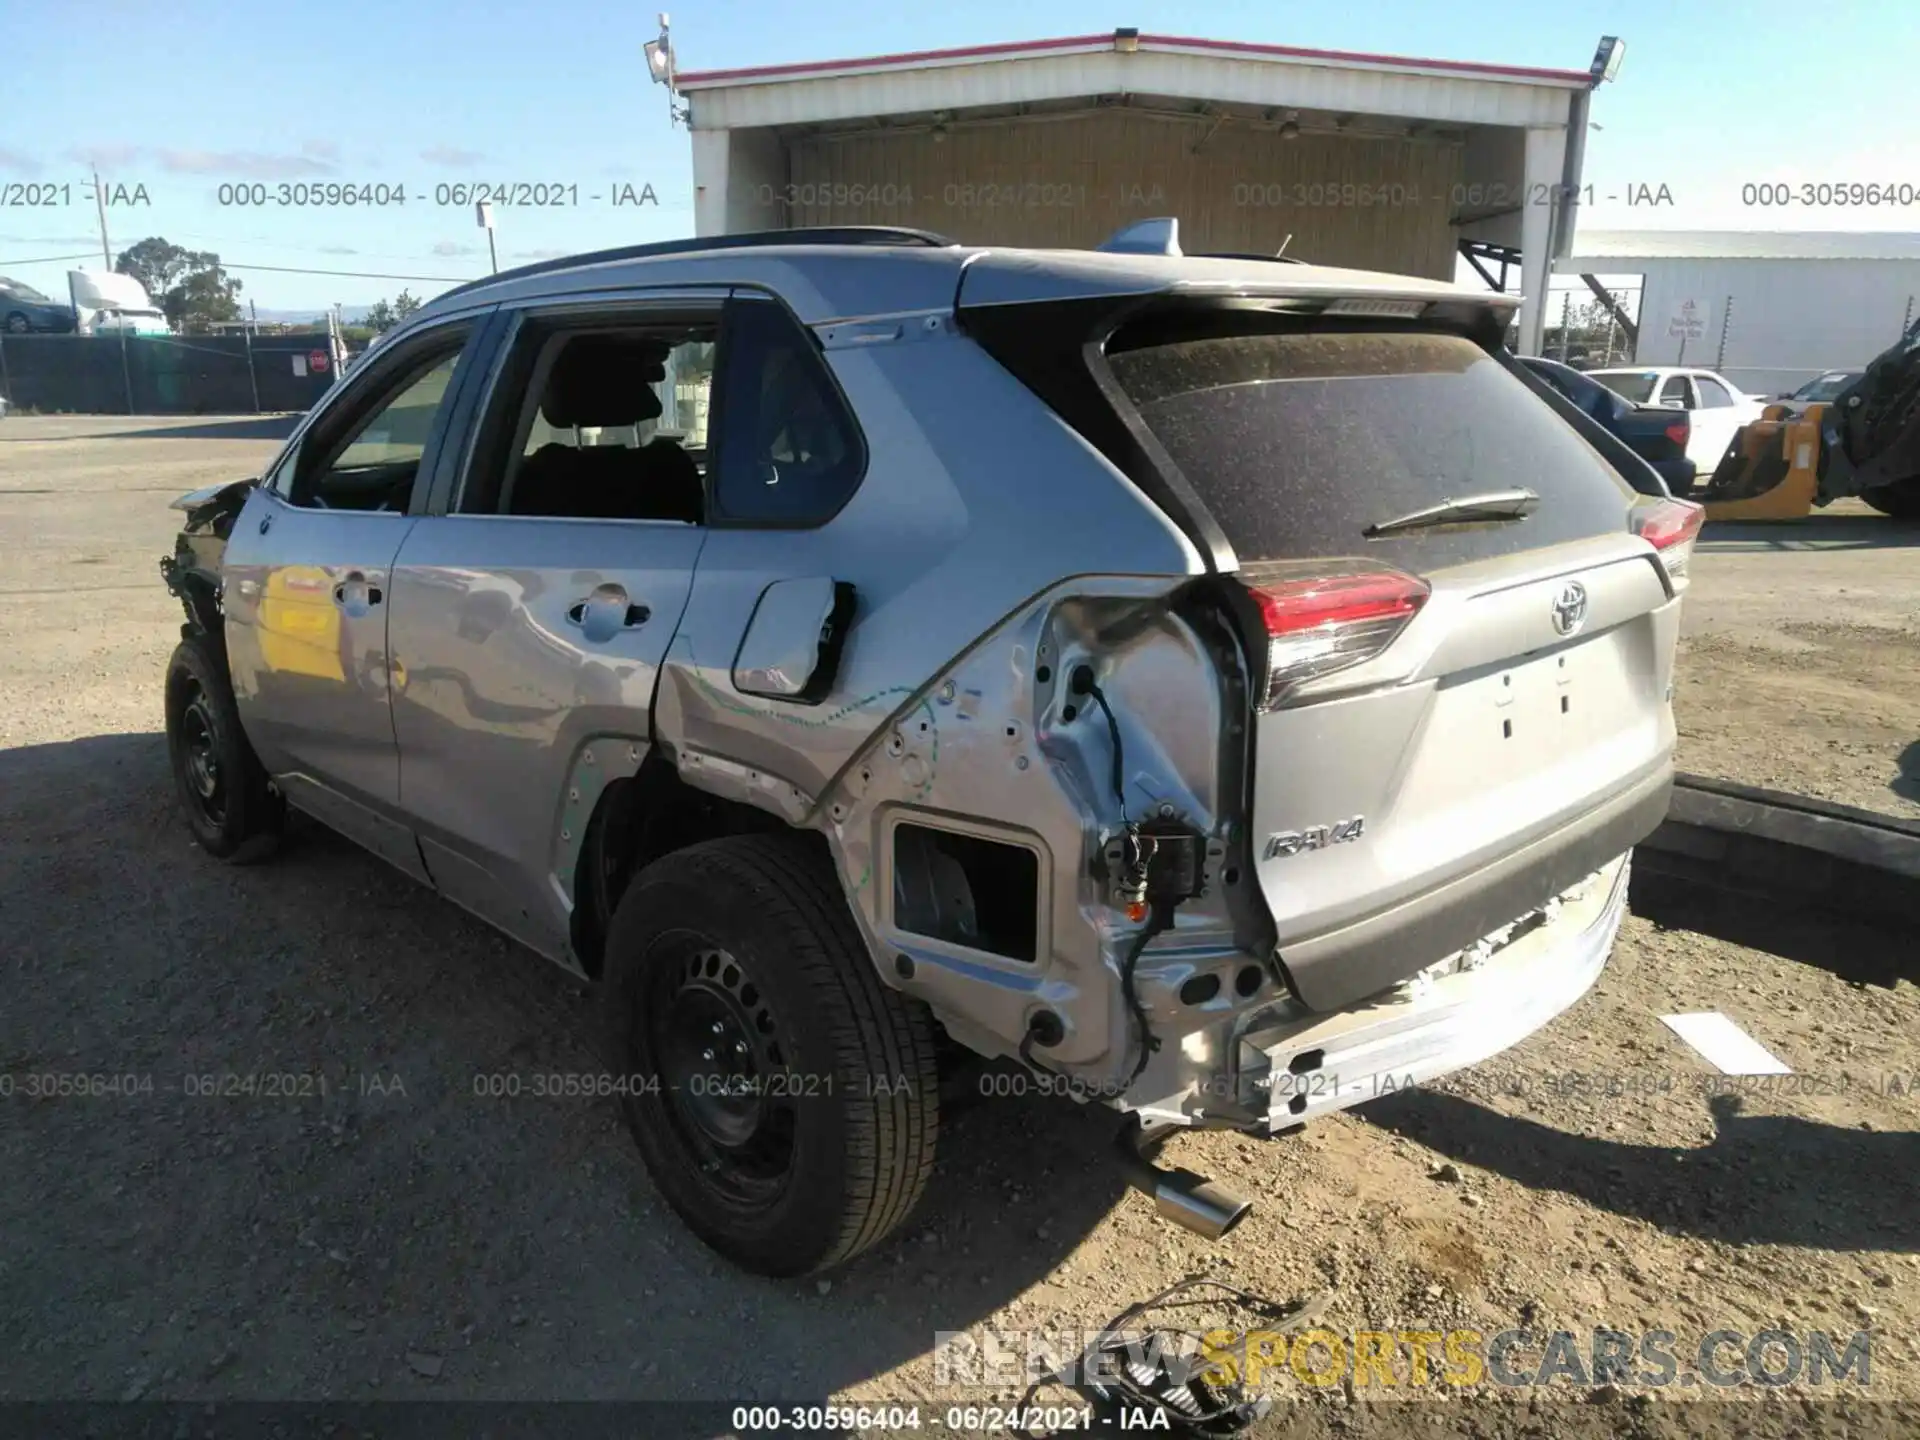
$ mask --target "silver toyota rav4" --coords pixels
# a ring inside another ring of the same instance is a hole
[[[912,230],[789,231],[639,247],[533,266],[448,292],[382,340],[301,424],[265,476],[182,498],[187,523],[163,568],[189,619],[165,681],[170,752],[189,824],[209,853],[247,861],[271,851],[291,804],[601,989],[610,1083],[660,1191],[696,1233],[745,1267],[788,1275],[840,1264],[899,1226],[929,1182],[943,1075],[982,1056],[1047,1089],[1122,1111],[1128,1175],[1190,1229],[1224,1234],[1248,1204],[1196,1175],[1154,1166],[1146,1146],[1175,1126],[1269,1133],[1490,1056],[1564,1011],[1597,979],[1624,909],[1628,850],[1661,821],[1671,785],[1671,658],[1699,508],[1666,499],[1645,464],[1519,366],[1504,344],[1513,298],[1382,274],[1179,252],[1171,223],[1151,222],[1092,252],[972,248]]]

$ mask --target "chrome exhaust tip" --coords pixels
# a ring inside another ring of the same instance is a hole
[[[1129,1185],[1152,1198],[1158,1215],[1208,1240],[1217,1242],[1233,1229],[1253,1210],[1252,1202],[1201,1175],[1182,1169],[1162,1169],[1146,1157],[1142,1148],[1156,1139],[1143,1129],[1136,1118],[1128,1120],[1116,1140],[1123,1175]]]
[[[1193,1173],[1182,1170],[1162,1173],[1164,1177],[1153,1192],[1156,1209],[1161,1216],[1210,1241],[1217,1241],[1238,1225],[1252,1210],[1252,1203],[1220,1185]]]

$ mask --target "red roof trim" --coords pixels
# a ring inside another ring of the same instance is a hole
[[[1005,42],[972,46],[826,61],[789,63],[767,66],[681,73],[677,78],[681,83],[700,83],[744,79],[767,79],[825,71],[877,68],[893,65],[940,60],[957,60],[1036,53],[1075,48],[1111,47],[1113,36],[1105,34],[1020,42]]]
[[[992,44],[834,60],[682,73],[678,78],[682,84],[710,85],[722,82],[768,80],[847,70],[865,70],[928,62],[1021,57],[1074,49],[1103,50],[1112,48],[1115,37],[1111,33]],[[1177,47],[1243,55],[1449,71],[1465,74],[1592,85],[1589,72],[1300,47],[1153,34],[1139,35],[1141,47]]]

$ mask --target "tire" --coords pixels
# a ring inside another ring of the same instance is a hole
[[[183,813],[196,842],[211,855],[237,864],[257,863],[277,851],[286,816],[284,799],[275,792],[244,734],[220,650],[205,637],[183,639],[169,660],[165,696],[169,756]]]
[[[881,1241],[910,1215],[932,1171],[939,1126],[935,1030],[927,1014],[881,982],[830,863],[800,835],[725,837],[670,854],[640,872],[621,895],[607,940],[602,1001],[609,1061],[630,1089],[621,1102],[637,1146],[663,1198],[704,1242],[745,1269],[775,1277],[797,1276],[838,1266]]]
[[[32,329],[31,320],[22,312],[13,312],[7,315],[5,322],[5,328],[8,333],[19,334],[30,333]]]
[[[1898,518],[1920,518],[1920,475],[1890,485],[1875,487],[1863,490],[1860,497],[1866,504],[1886,515]]]

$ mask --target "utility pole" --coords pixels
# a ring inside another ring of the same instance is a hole
[[[112,257],[108,238],[104,198],[104,194],[96,166],[93,170],[93,183],[102,249],[104,268],[110,272],[113,268]]]
[[[487,232],[492,273],[498,274],[497,255],[495,245],[493,216],[491,204],[487,201],[478,201],[476,205],[476,223]]]

